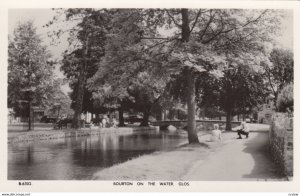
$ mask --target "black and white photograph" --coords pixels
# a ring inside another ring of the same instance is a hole
[[[8,8],[7,85],[7,140],[7,182],[62,181],[112,181],[116,186],[139,181],[158,181],[166,183],[181,181],[181,186],[188,186],[192,181],[251,182],[293,182],[294,172],[294,15],[294,9],[215,8],[199,7],[149,8],[129,8],[75,7],[67,8]]]

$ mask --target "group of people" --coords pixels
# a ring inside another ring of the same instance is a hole
[[[116,128],[117,126],[117,120],[115,118],[111,118],[111,119],[106,116],[104,116],[98,121],[100,122],[96,123],[95,122],[93,123],[99,126],[99,128],[106,128],[111,127]]]
[[[91,126],[99,126],[99,128],[116,128],[118,123],[116,119],[114,118],[108,118],[107,116],[103,116],[102,118],[95,119],[91,121]],[[55,127],[53,128],[61,129],[69,127],[66,125],[71,124],[72,124],[73,119],[65,118],[64,119],[61,115],[56,121],[55,123]],[[80,121],[81,125],[83,125],[85,121],[83,120]]]
[[[245,135],[247,139],[249,136],[250,130],[248,125],[244,120],[238,128],[237,130],[238,138],[236,139],[242,139],[242,135]],[[219,125],[218,124],[214,124],[213,126],[213,130],[211,132],[211,141],[219,141],[217,140],[221,141],[222,139],[222,132],[219,128]]]

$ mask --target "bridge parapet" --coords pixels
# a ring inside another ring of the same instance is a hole
[[[219,124],[220,129],[223,130],[224,130],[226,125],[226,121],[222,120],[196,120],[196,125],[199,130],[212,130],[214,124]],[[163,127],[165,126],[172,125],[176,127],[177,128],[182,128],[186,126],[187,126],[187,121],[183,120],[171,120],[167,121],[153,121],[151,125]],[[233,121],[231,122],[232,128],[233,128],[240,125],[240,122],[238,121]]]

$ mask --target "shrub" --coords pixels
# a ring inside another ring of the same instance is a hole
[[[288,112],[288,108],[291,111],[293,111],[294,104],[293,91],[293,85],[294,84],[290,83],[283,88],[278,95],[277,100],[277,107],[280,113],[281,112]]]

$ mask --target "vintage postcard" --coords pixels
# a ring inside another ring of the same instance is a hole
[[[1,2],[1,61],[2,66],[1,79],[1,106],[3,111],[1,115],[1,161],[0,192],[21,192],[134,191],[233,192],[237,191],[284,192],[293,193],[299,191],[299,180],[297,134],[299,108],[296,101],[299,89],[297,76],[299,60],[299,33],[300,1],[147,1],[143,2],[129,1],[79,1],[41,2],[31,0],[23,2],[11,1]]]

